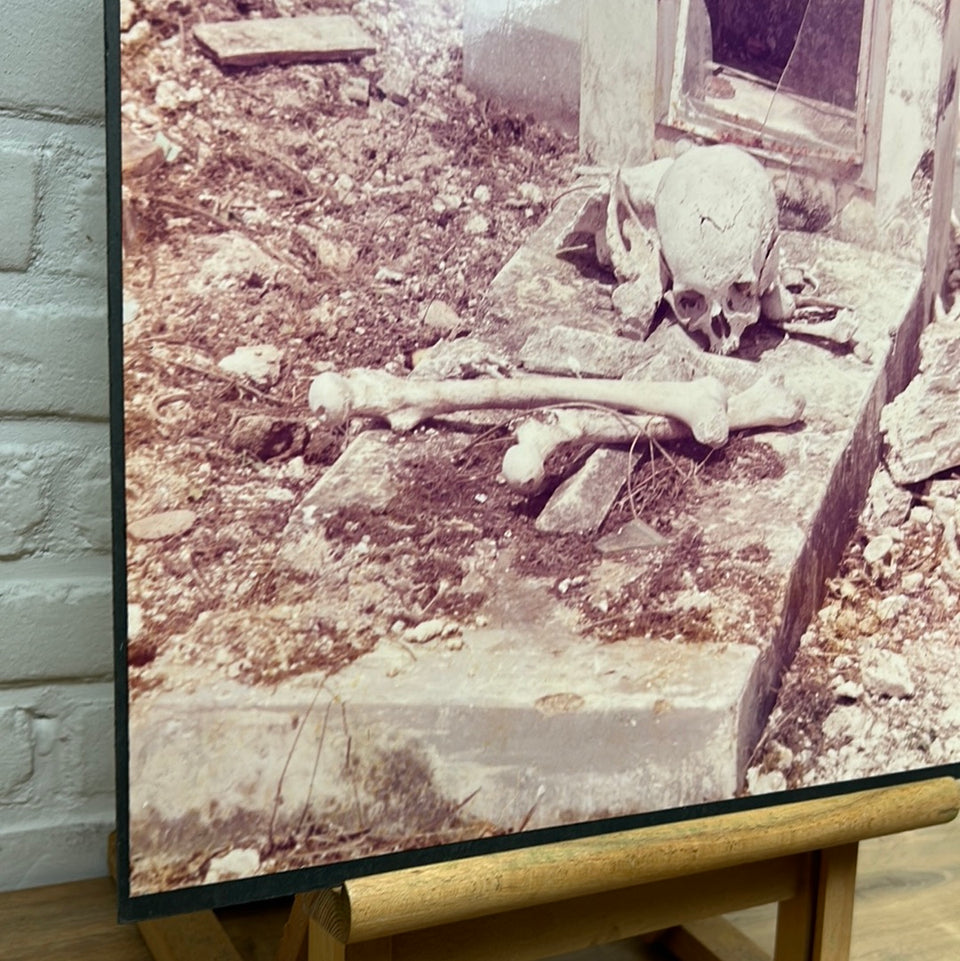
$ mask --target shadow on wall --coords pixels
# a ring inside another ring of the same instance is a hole
[[[581,19],[584,0],[466,0],[464,20],[464,81],[469,88],[481,96],[494,97],[525,115],[532,114],[538,119],[552,123],[569,133],[577,133],[580,89],[580,51]]]

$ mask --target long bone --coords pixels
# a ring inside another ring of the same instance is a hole
[[[546,419],[532,418],[521,423],[515,430],[516,443],[506,451],[501,471],[511,489],[528,495],[539,491],[545,479],[545,462],[554,451],[568,444],[589,445],[628,444],[638,435],[663,442],[688,436],[684,426],[676,420],[661,416],[632,416],[591,408],[564,408],[549,412]],[[730,396],[728,404],[728,421],[731,430],[789,426],[801,418],[805,404],[803,397],[786,389],[781,378],[764,377],[741,392]]]
[[[341,374],[325,372],[312,380],[308,399],[311,410],[323,413],[329,423],[343,423],[353,416],[384,417],[395,431],[410,430],[428,418],[451,412],[484,409],[525,409],[554,404],[595,404],[619,410],[663,415],[684,422],[699,442],[714,447],[723,446],[729,433],[726,409],[727,391],[720,381],[709,376],[686,382],[648,382],[530,375],[511,379],[478,378],[469,380],[416,381],[398,378],[381,371],[360,368]]]

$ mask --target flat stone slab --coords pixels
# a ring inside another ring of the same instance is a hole
[[[265,820],[289,838],[322,822],[325,837],[365,837],[366,854],[731,798],[743,785],[746,766],[789,660],[847,541],[879,459],[879,414],[890,393],[903,387],[921,319],[917,304],[920,268],[818,236],[790,233],[784,237],[785,259],[818,278],[821,296],[852,308],[871,360],[759,327],[744,338],[745,359],[717,358],[693,351],[688,341],[661,330],[653,339],[675,354],[665,366],[714,373],[738,391],[760,376],[778,376],[808,398],[803,424],[735,438],[720,452],[681,453],[675,496],[638,512],[665,540],[634,552],[601,554],[596,535],[552,535],[535,529],[542,503],[507,491],[497,471],[506,440],[472,419],[437,421],[400,436],[381,429],[359,434],[293,513],[276,565],[311,586],[296,615],[299,624],[323,623],[357,654],[331,677],[307,675],[251,689],[178,666],[179,691],[145,691],[131,709],[131,831],[140,832],[134,850],[171,850],[181,825],[222,839]],[[556,229],[570,218],[562,205],[501,273],[488,294],[491,309],[476,336],[519,367],[519,353],[535,332],[566,325],[600,335],[617,333],[606,281],[552,254]],[[168,759],[187,753],[208,771],[196,788],[166,785]],[[187,642],[217,644],[220,622],[236,615],[215,612],[187,633]],[[313,865],[359,854],[345,842],[314,854]]]
[[[376,46],[371,36],[350,16],[332,14],[311,16],[229,21],[198,24],[193,30],[196,38],[204,50],[222,66],[255,66],[267,64],[297,63],[357,59],[375,52]]]
[[[322,813],[327,823],[346,834],[372,827],[384,781],[394,777],[394,823],[378,826],[381,832],[409,832],[408,841],[436,826],[403,805],[403,792],[457,809],[475,825],[509,831],[581,821],[584,809],[610,816],[729,797],[737,790],[739,727],[750,714],[758,651],[747,645],[689,645],[637,639],[600,649],[569,645],[564,635],[542,630],[518,646],[515,631],[491,628],[464,631],[453,645],[441,638],[412,650],[387,641],[331,679],[307,675],[251,696],[250,688],[223,679],[206,684],[202,693],[146,696],[131,711],[131,830],[141,838],[134,849],[143,857],[164,857],[171,827],[192,819],[194,842],[223,845],[219,815],[257,824],[264,838],[272,820],[277,837],[291,835],[304,809]],[[203,780],[171,779],[186,755],[204,773]],[[490,664],[510,664],[510,685]],[[217,784],[216,816],[211,816],[209,787]],[[703,758],[714,758],[705,773]]]

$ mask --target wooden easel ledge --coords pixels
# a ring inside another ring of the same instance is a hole
[[[336,889],[297,895],[276,957],[277,961],[529,961],[629,937],[648,936],[681,961],[765,961],[765,954],[719,915],[761,904],[779,903],[774,961],[848,961],[859,841],[951,821],[960,809],[960,783],[949,777],[939,779],[503,852],[351,880]],[[212,911],[144,923],[140,927],[157,961],[190,961],[199,955],[178,948],[200,936],[196,923],[219,925]],[[211,929],[205,944],[218,946],[216,958],[225,958],[223,940]],[[193,926],[185,939],[184,922]]]

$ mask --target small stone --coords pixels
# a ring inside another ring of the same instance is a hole
[[[446,639],[446,646],[449,651],[455,652],[463,649],[465,641],[461,635],[456,635]]]
[[[841,678],[836,678],[837,683],[834,688],[834,693],[837,698],[853,701],[859,700],[862,696],[864,692],[863,686],[853,681],[848,681]]]
[[[489,219],[481,214],[477,213],[470,217],[464,225],[464,229],[465,233],[475,236],[483,235],[488,233],[491,225]]]
[[[453,91],[455,97],[464,107],[473,107],[477,102],[477,95],[462,83],[459,83],[454,86]]]
[[[130,537],[136,540],[150,541],[180,535],[189,531],[197,520],[197,516],[193,511],[182,509],[156,513],[129,523],[127,527],[127,532]]]
[[[374,281],[398,284],[403,282],[405,276],[401,271],[386,267],[380,267],[376,272]]]
[[[625,524],[615,532],[600,538],[596,544],[597,549],[603,554],[614,554],[628,551],[641,550],[649,550],[665,546],[669,541],[647,523],[639,519],[633,519]]]
[[[359,255],[358,249],[348,242],[320,236],[314,242],[314,248],[318,264],[322,267],[341,273],[349,271],[356,265]]]
[[[474,190],[472,196],[477,203],[484,204],[489,203],[492,198],[492,193],[489,187],[484,184],[479,184]]]
[[[875,473],[870,486],[865,507],[861,515],[861,523],[868,532],[878,531],[887,525],[900,523],[907,517],[912,501],[912,494],[895,483],[885,468],[881,466]]]
[[[369,103],[370,97],[370,87],[369,80],[364,77],[352,77],[344,81],[340,87],[340,94],[341,100],[347,103],[355,103],[365,106]]]
[[[877,606],[876,615],[879,620],[884,623],[888,623],[895,620],[909,605],[909,600],[904,594],[896,594],[882,599]]]
[[[446,622],[442,619],[437,618],[425,621],[413,627],[407,629],[404,633],[404,638],[412,643],[421,644],[425,643],[442,635],[446,626]]]
[[[263,415],[255,414],[238,419],[229,433],[228,443],[235,450],[248,452],[261,461],[265,461],[282,456],[294,456],[303,452],[307,443],[307,431],[305,426],[296,422],[279,420]]]
[[[139,311],[139,302],[131,296],[125,294],[123,298],[122,319],[123,324],[132,323],[136,318]]]
[[[377,84],[377,88],[381,95],[392,102],[400,106],[407,106],[411,97],[414,81],[414,72],[405,66],[395,66],[387,70]]]
[[[917,505],[911,509],[909,516],[910,523],[918,527],[926,527],[931,523],[933,516],[933,509],[924,505]]]
[[[446,333],[452,332],[460,327],[461,321],[456,311],[445,302],[438,300],[432,300],[428,306],[424,314],[422,321],[424,325]]]
[[[922,573],[918,571],[913,571],[903,575],[901,582],[902,589],[909,594],[915,594],[923,587],[924,581],[924,577]]]
[[[844,608],[837,613],[834,623],[835,629],[838,635],[843,638],[849,638],[859,636],[859,620],[855,611],[849,608]]]
[[[752,768],[747,773],[747,790],[752,795],[774,793],[783,791],[787,789],[787,779],[783,773],[775,770],[760,774],[756,768]]]
[[[881,564],[890,557],[894,543],[893,538],[886,534],[883,534],[871,539],[864,548],[863,553],[863,559],[869,566],[874,567]]]
[[[128,30],[123,32],[121,36],[121,42],[124,53],[128,55],[134,52],[146,44],[151,39],[151,29],[149,23],[144,20],[139,20],[133,24]]]
[[[219,362],[218,367],[223,370],[251,380],[259,386],[268,387],[276,383],[280,378],[282,354],[279,349],[272,345],[251,345],[238,348],[230,355]]]
[[[902,699],[912,697],[915,692],[915,685],[911,677],[908,663],[903,656],[895,652],[880,650],[870,650],[863,655],[861,671],[864,687],[872,696]]]
[[[301,480],[305,478],[307,473],[305,461],[303,456],[294,456],[286,465],[284,469],[284,476],[293,480]]]
[[[144,624],[143,610],[142,605],[135,603],[130,603],[127,607],[127,634],[128,640],[133,640],[142,632]]]
[[[157,107],[163,110],[170,111],[176,110],[179,106],[182,100],[181,89],[175,81],[171,80],[163,80],[157,85],[154,96],[154,101]]]
[[[543,204],[545,199],[542,189],[536,184],[529,182],[520,183],[518,190],[520,198],[527,203],[534,205],[539,205]]]
[[[120,30],[124,32],[130,29],[137,18],[137,7],[136,0],[120,0],[119,8],[120,14]]]
[[[206,873],[204,880],[204,884],[217,883],[232,879],[251,877],[257,873],[261,864],[260,854],[257,850],[250,848],[233,850],[227,854],[212,859]]]
[[[336,179],[333,184],[333,188],[341,202],[345,201],[353,191],[356,185],[352,177],[345,173],[341,173]]]

